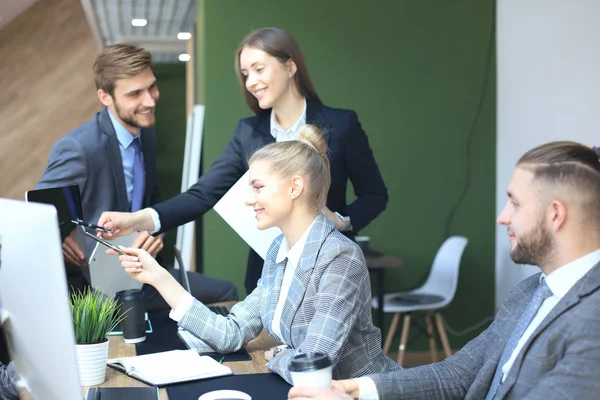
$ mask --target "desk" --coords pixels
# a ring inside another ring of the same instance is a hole
[[[266,361],[264,356],[264,352],[274,345],[274,344],[264,331],[257,338],[248,343],[246,349],[253,359],[249,361],[228,362],[223,364],[230,367],[234,374],[267,373]],[[106,381],[99,387],[126,387],[130,386],[137,387],[142,387],[147,385],[135,379],[129,377],[123,373],[112,368],[107,367],[106,376]],[[126,344],[121,336],[109,336],[109,358],[135,356],[135,344]],[[160,391],[161,400],[167,400],[168,396],[165,388],[161,388]],[[88,387],[83,387],[84,396]]]
[[[366,250],[364,253],[366,263],[368,270],[376,275],[376,279],[378,306],[378,310],[377,314],[378,318],[378,323],[383,335],[384,333],[384,314],[383,310],[385,286],[385,273],[386,269],[400,268],[404,265],[404,261],[396,256],[381,253],[371,250]]]

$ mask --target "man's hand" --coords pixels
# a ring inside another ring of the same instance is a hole
[[[149,253],[152,257],[156,257],[157,253],[162,249],[164,245],[163,240],[163,235],[154,236],[150,235],[147,231],[142,231],[139,235],[131,246],[131,247],[135,248],[139,248],[144,250]]]
[[[333,389],[316,388],[304,387],[294,387],[289,391],[288,396],[288,400],[306,400],[310,399],[325,400],[351,400],[354,398],[349,395],[338,389],[334,385]]]
[[[102,213],[97,223],[100,226],[113,232],[111,233],[101,232],[102,236],[107,240],[111,240],[121,236],[125,236],[137,231],[154,231],[154,223],[151,214],[143,209],[134,213],[113,212],[111,211]]]
[[[330,210],[329,211],[328,207],[324,207],[322,211],[325,217],[329,220],[334,223],[336,229],[340,231],[343,229],[344,225],[344,221],[336,214]]]
[[[62,244],[63,254],[66,260],[70,263],[78,267],[87,267],[87,263],[83,252],[71,236],[67,236]]]

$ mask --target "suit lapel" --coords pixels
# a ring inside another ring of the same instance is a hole
[[[326,237],[333,229],[333,224],[328,224],[323,214],[319,214],[310,231],[300,259],[292,280],[284,306],[282,313],[280,329],[283,337],[286,343],[296,344],[291,335],[291,329],[295,315],[298,311],[303,300],[313,272],[320,249]]]
[[[154,176],[155,170],[154,168],[149,168],[150,165],[154,165],[156,162],[156,151],[155,136],[153,131],[149,129],[142,129],[140,132],[144,162],[145,178],[145,189],[143,207],[150,206],[151,198],[150,200],[152,184],[156,181],[156,177]]]
[[[307,100],[306,121],[307,124],[310,124],[315,126],[321,130],[325,138],[328,149],[329,147],[332,128],[330,122],[325,118],[324,113],[324,108],[321,104],[311,101]]]
[[[106,146],[108,158],[113,174],[116,192],[120,210],[129,210],[124,174],[122,165],[123,165],[121,154],[119,148],[119,143],[112,123],[108,114],[108,110],[106,108],[99,114],[99,123],[101,131],[106,137]]]
[[[529,350],[534,340],[544,332],[555,320],[580,302],[581,298],[597,290],[600,286],[600,263],[598,263],[572,287],[544,319],[529,338],[516,358],[512,367],[505,381],[500,387],[497,398],[502,398],[512,387],[515,383],[521,369],[524,358]]]

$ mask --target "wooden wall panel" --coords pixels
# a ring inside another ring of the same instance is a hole
[[[93,81],[92,65],[99,50],[94,41],[79,0],[41,0],[15,19],[0,31],[0,197],[23,199],[25,191],[34,187],[45,168],[50,150],[55,141],[78,125],[92,117],[94,112],[101,109]]]

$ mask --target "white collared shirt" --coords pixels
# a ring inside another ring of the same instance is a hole
[[[297,267],[301,257],[310,231],[314,223],[314,220],[311,225],[291,248],[284,236],[276,258],[276,263],[281,263],[287,258],[284,275],[282,282],[280,293],[277,305],[274,312],[272,323],[272,331],[285,343],[281,333],[280,324],[284,305]]]
[[[294,125],[287,130],[284,130],[277,121],[274,110],[271,110],[270,119],[270,129],[271,135],[275,138],[277,142],[289,141],[294,140],[298,140],[299,136],[299,131],[306,123],[306,99],[304,99],[304,108],[302,113],[299,118]]]
[[[600,248],[557,269],[547,276],[541,276],[540,279],[546,279],[546,282],[553,294],[544,301],[517,344],[510,358],[502,368],[502,383],[519,353],[532,334],[556,305],[578,281],[590,271],[600,260]],[[355,379],[359,385],[359,400],[379,400],[377,389],[372,379],[365,377]]]

